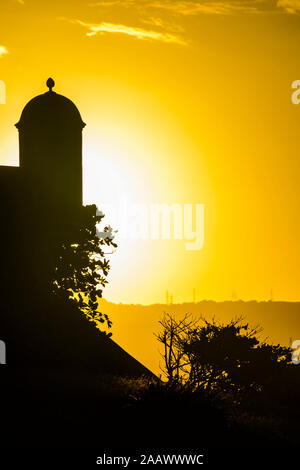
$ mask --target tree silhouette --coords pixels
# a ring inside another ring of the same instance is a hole
[[[164,347],[163,355],[165,372],[168,379],[172,381],[179,381],[194,389],[201,388],[207,391],[230,391],[241,395],[250,391],[260,391],[268,382],[268,377],[278,377],[282,369],[286,369],[290,365],[291,349],[278,345],[272,345],[258,339],[258,335],[262,330],[257,327],[251,328],[248,323],[244,323],[242,318],[232,320],[227,324],[218,324],[214,319],[210,322],[202,318],[198,321],[191,319],[189,315],[178,321],[174,316],[167,314],[160,323],[164,329],[157,337]]]
[[[102,314],[98,309],[98,299],[102,297],[102,293],[103,289],[107,283],[107,276],[110,269],[109,261],[105,257],[104,247],[111,247],[116,248],[117,244],[113,241],[114,235],[111,227],[106,226],[101,233],[97,230],[97,225],[102,221],[104,214],[98,212],[95,205],[83,206],[81,211],[76,218],[73,231],[69,238],[58,248],[52,285],[53,291],[56,295],[72,301],[76,303],[83,314],[91,321],[95,322],[97,326],[106,323],[107,328],[111,328],[112,323],[106,314]]]
[[[188,314],[178,321],[173,315],[166,313],[161,321],[159,322],[163,329],[159,334],[155,335],[160,343],[162,343],[164,350],[162,354],[164,364],[162,370],[170,383],[178,383],[183,381],[187,373],[187,368],[189,365],[183,346],[183,341],[187,338],[190,331],[192,331],[196,324],[195,320],[191,319]]]

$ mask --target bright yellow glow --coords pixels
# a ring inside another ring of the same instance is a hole
[[[187,1],[123,2],[71,2],[60,0],[52,0],[50,11],[45,2],[32,0],[27,2],[1,2],[0,9],[1,44],[8,52],[0,57],[0,77],[7,85],[7,105],[0,105],[0,159],[3,164],[17,164],[17,132],[14,127],[26,102],[34,96],[45,91],[45,80],[52,75],[56,82],[55,90],[71,98],[77,105],[87,126],[84,130],[84,199],[86,203],[115,204],[125,200],[136,203],[205,204],[205,246],[198,252],[187,252],[183,240],[121,240],[116,254],[111,259],[112,268],[105,296],[113,301],[151,303],[165,300],[165,290],[173,293],[175,303],[192,299],[193,288],[197,288],[197,298],[230,299],[234,290],[241,299],[268,299],[272,288],[274,299],[299,300],[300,232],[299,215],[299,139],[300,107],[291,103],[292,81],[299,79],[298,54],[299,19],[297,2],[274,2],[267,7],[264,2],[196,2]],[[101,26],[93,36],[86,36],[90,26]],[[167,42],[170,37],[181,39]]]

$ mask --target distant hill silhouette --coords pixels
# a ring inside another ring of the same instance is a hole
[[[291,340],[300,339],[300,302],[284,302],[266,301],[262,302],[252,301],[232,301],[218,302],[205,300],[197,303],[187,303],[167,305],[163,304],[144,305],[134,304],[116,304],[100,299],[101,310],[105,313],[109,313],[114,324],[119,327],[113,329],[114,339],[139,360],[156,373],[160,373],[159,364],[160,356],[158,350],[158,345],[153,333],[159,330],[158,322],[165,311],[179,315],[189,312],[196,317],[202,315],[209,319],[215,316],[217,320],[225,323],[235,317],[242,316],[251,324],[263,326],[262,338],[268,337],[269,341],[273,343],[289,346]]]

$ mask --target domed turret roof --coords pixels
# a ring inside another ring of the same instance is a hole
[[[48,79],[47,84],[49,91],[34,98],[27,103],[22,112],[20,120],[16,125],[18,129],[26,127],[42,127],[46,126],[59,127],[64,127],[77,126],[82,128],[86,125],[82,120],[79,110],[71,100],[53,91],[54,83],[53,79]]]

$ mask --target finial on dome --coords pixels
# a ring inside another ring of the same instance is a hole
[[[51,92],[53,87],[55,86],[55,83],[53,79],[51,78],[49,78],[46,83],[47,87],[48,87],[50,92]]]

